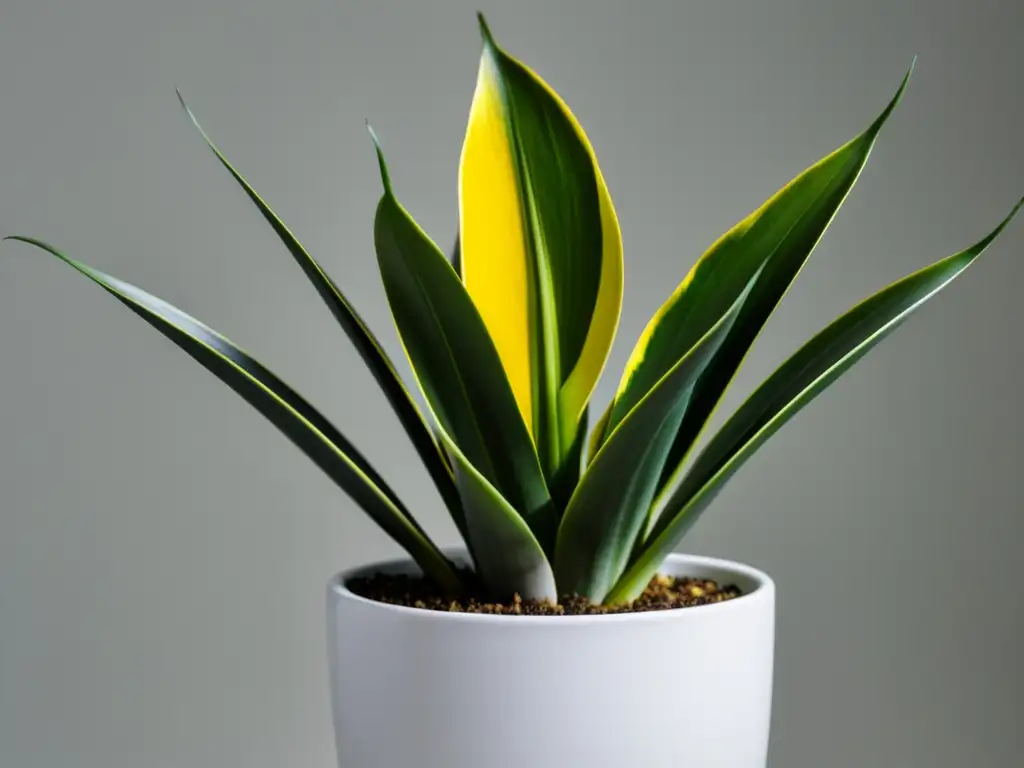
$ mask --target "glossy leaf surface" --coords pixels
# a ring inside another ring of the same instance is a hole
[[[560,526],[556,554],[556,576],[560,592],[580,594],[599,604],[624,571],[639,535],[643,532],[667,452],[697,380],[718,351],[736,319],[745,292],[696,345],[663,377],[610,434],[602,447],[590,463],[567,509]]]
[[[466,458],[521,516],[547,552],[553,544],[556,518],[540,464],[493,343],[471,299],[447,258],[421,229],[394,196],[381,150],[377,147],[385,189],[375,214],[374,235],[380,271],[397,330],[425,397],[440,425]]]
[[[754,273],[760,270],[760,277],[747,298],[729,338],[700,381],[675,438],[659,486],[663,489],[681,464],[763,326],[792,283],[860,175],[880,131],[901,98],[909,80],[909,71],[894,98],[866,131],[797,176],[759,208],[721,237],[698,261],[667,302],[655,314],[632,353],[620,383],[608,425],[611,430],[675,362],[698,340],[745,288]]]
[[[274,374],[227,339],[180,310],[143,290],[70,258],[43,242],[29,238],[8,238],[21,241],[47,251],[97,284],[176,344],[258,410],[311,459],[399,544],[409,552],[420,566],[443,587],[456,592],[459,587],[458,578],[448,561],[429,539],[384,480],[346,438],[317,410]]]
[[[728,480],[763,443],[842,374],[903,323],[911,314],[963,272],[994,240],[1020,208],[1022,200],[1009,216],[986,238],[969,248],[895,282],[839,318],[814,337],[772,374],[728,421],[702,452],[681,484],[671,495],[639,556],[613,590],[610,599],[617,602],[635,598]]]
[[[349,301],[320,265],[308,252],[284,223],[212,141],[179,93],[181,105],[209,148],[246,194],[272,228],[315,289],[357,350],[395,413],[423,463],[460,531],[464,533],[461,505],[452,476],[440,447],[385,351]]]
[[[494,599],[508,602],[516,593],[524,599],[558,601],[553,571],[546,554],[521,516],[473,465],[450,438],[442,431],[441,436],[453,460],[457,485],[463,501],[469,540],[472,544],[477,573]]]
[[[530,69],[497,46],[481,17],[484,47],[460,165],[461,274],[496,345],[520,409],[549,479],[567,457],[578,432],[578,423],[604,365],[614,337],[621,306],[623,268],[621,238],[612,202],[586,134],[560,97]]]

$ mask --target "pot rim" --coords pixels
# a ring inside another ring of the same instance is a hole
[[[774,600],[775,583],[767,573],[746,564],[719,558],[681,553],[672,553],[665,560],[659,572],[666,570],[676,571],[681,575],[702,575],[684,573],[685,568],[692,566],[702,571],[716,571],[748,584],[741,596],[725,601],[698,606],[632,613],[571,615],[567,616],[487,614],[439,611],[385,603],[361,596],[351,591],[346,585],[354,578],[380,572],[420,574],[420,570],[409,557],[375,561],[355,566],[335,574],[328,582],[328,593],[332,598],[356,603],[369,609],[426,622],[449,623],[499,623],[511,626],[552,624],[562,626],[623,623],[641,624],[668,621],[699,621],[724,612],[751,609],[757,603]],[[466,551],[462,549],[448,549],[443,552],[453,560],[466,562]]]

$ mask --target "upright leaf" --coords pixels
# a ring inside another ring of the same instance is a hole
[[[459,236],[456,236],[452,251],[451,261],[453,269],[457,275],[461,279],[462,272],[461,261],[461,248]]]
[[[473,465],[443,430],[440,435],[454,461],[456,482],[463,501],[469,539],[472,544],[478,574],[491,595],[498,600],[507,601],[517,593],[521,598],[557,602],[558,597],[552,568],[543,549],[521,516]]]
[[[49,252],[97,284],[172,341],[241,396],[267,418],[361,506],[392,538],[409,552],[426,573],[445,590],[459,590],[459,580],[451,564],[429,539],[395,494],[368,462],[328,420],[278,377],[227,339],[180,310],[138,288],[66,256],[47,244],[31,238],[12,237]]]
[[[380,387],[412,443],[461,533],[465,535],[460,500],[449,468],[443,453],[389,358],[373,334],[347,299],[323,269],[248,182],[231,164],[207,134],[179,92],[178,96],[183,108],[209,148],[244,191],[276,233],[338,322],[364,361],[375,380]]]
[[[669,497],[648,541],[609,596],[609,602],[629,601],[639,595],[666,556],[674,549],[728,480],[758,448],[790,419],[863,356],[898,327],[918,308],[944,288],[976,260],[1005,227],[1023,204],[1023,199],[999,226],[983,240],[969,248],[895,282],[839,318],[813,338],[776,370],[728,421],[702,452],[681,484]]]
[[[425,397],[438,422],[467,459],[522,517],[547,552],[553,544],[556,518],[538,458],[516,404],[493,343],[471,299],[446,257],[418,226],[393,195],[383,155],[377,146],[385,190],[376,212],[374,235],[380,271],[397,330]]]
[[[744,293],[697,344],[663,377],[614,430],[591,462],[570,502],[559,529],[555,562],[557,584],[561,592],[580,594],[599,604],[627,566],[633,548],[643,530],[666,454],[696,382],[726,338],[736,318]]]
[[[568,503],[579,482],[583,465],[583,451],[586,443],[589,412],[589,408],[584,410],[574,439],[559,468],[554,474],[549,482],[549,488],[556,511],[559,516],[564,513]]]
[[[592,461],[599,451],[604,442],[608,425],[614,405],[614,400],[609,402],[605,409],[595,424],[588,440],[586,462],[588,465]]]
[[[607,427],[611,430],[677,360],[698,340],[745,288],[755,271],[762,270],[726,342],[698,385],[670,451],[658,488],[664,488],[680,465],[763,326],[799,272],[860,175],[882,127],[902,97],[910,77],[908,72],[895,96],[866,131],[800,174],[759,208],[721,237],[699,260],[673,294],[650,321],[627,363]]]
[[[481,15],[484,47],[460,165],[461,266],[463,279],[495,343],[522,414],[536,444],[546,475],[551,478],[571,451],[581,416],[609,354],[621,308],[623,268],[621,238],[612,202],[589,141],[578,122],[557,94],[527,67],[497,47]]]

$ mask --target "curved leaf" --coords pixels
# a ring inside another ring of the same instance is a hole
[[[895,282],[839,318],[813,338],[773,373],[729,420],[703,451],[682,483],[671,495],[645,546],[609,596],[611,602],[629,601],[640,594],[666,556],[671,552],[728,480],[758,448],[790,419],[883,339],[895,330],[918,308],[944,288],[975,261],[1009,222],[1023,204],[1022,199],[1005,220],[987,237],[975,245]]]
[[[588,465],[598,453],[606,438],[608,424],[614,404],[614,400],[609,402],[606,408],[595,424],[588,441],[587,455],[586,461]]]
[[[698,261],[674,293],[652,318],[626,365],[609,422],[611,430],[677,359],[698,340],[744,289],[754,272],[762,270],[757,284],[751,292],[728,340],[698,385],[672,447],[658,488],[669,485],[763,326],[788,289],[860,175],[880,131],[905,92],[912,70],[911,66],[892,101],[866,131],[800,174],[760,207],[720,238]]]
[[[547,552],[553,543],[556,517],[532,441],[521,417],[493,343],[467,291],[447,259],[398,202],[391,188],[383,155],[378,144],[377,148],[385,190],[378,206],[373,229],[380,271],[397,330],[425,397],[442,428],[485,479],[490,482],[523,518]]]
[[[583,467],[583,452],[586,441],[589,413],[589,407],[584,409],[574,438],[560,466],[556,471],[549,482],[549,488],[556,512],[560,516],[564,511],[573,493],[578,485]]]
[[[364,509],[373,520],[410,554],[429,576],[445,589],[456,590],[460,587],[458,576],[449,562],[429,539],[391,489],[360,453],[311,405],[275,375],[224,337],[180,310],[138,288],[66,256],[51,246],[32,238],[11,237],[49,252],[100,286],[176,344],[264,415]]]
[[[645,526],[665,457],[696,382],[730,333],[746,291],[708,332],[651,390],[609,436],[590,464],[570,502],[559,529],[555,560],[556,578],[560,592],[580,594],[599,604],[626,568],[633,548]]]
[[[461,253],[460,237],[457,235],[453,246],[451,258],[452,267],[458,277],[462,280]]]
[[[554,575],[543,549],[521,516],[473,465],[443,430],[440,437],[454,460],[456,483],[463,500],[467,526],[477,572],[490,593],[499,600],[509,600],[515,593],[525,599],[557,601]]]
[[[586,134],[560,97],[530,69],[497,47],[481,15],[484,48],[460,164],[461,263],[463,279],[495,343],[522,414],[536,444],[545,472],[550,479],[571,450],[579,421],[610,351],[621,307],[623,267],[621,237],[612,202]]]
[[[460,501],[454,482],[443,453],[389,358],[373,334],[341,291],[269,206],[215,145],[178,91],[179,102],[211,151],[244,191],[276,233],[338,322],[366,364],[370,372],[381,389],[419,455],[461,533],[465,534]]]

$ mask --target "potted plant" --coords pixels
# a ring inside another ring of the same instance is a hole
[[[396,327],[427,408],[423,414],[378,341],[336,284],[190,116],[213,152],[267,220],[362,356],[415,447],[464,540],[464,549],[439,549],[385,480],[336,427],[281,379],[223,336],[155,296],[26,237],[12,237],[48,251],[99,285],[225,382],[279,428],[406,551],[406,558],[345,571],[328,582],[329,659],[339,765],[345,768],[482,768],[604,766],[755,768],[765,765],[770,721],[774,633],[774,586],[769,576],[743,564],[673,553],[725,483],[764,442],[826,387],[976,260],[1024,202],[979,243],[896,281],[826,326],[769,376],[697,453],[698,438],[744,357],[856,181],[910,77],[866,130],[800,174],[713,244],[654,315],[635,347],[613,398],[591,423],[591,397],[616,334],[623,289],[623,249],[613,203],[587,136],[560,97],[529,68],[498,47],[481,16],[483,51],[460,164],[460,231],[450,261],[400,204],[375,136],[383,189],[373,224],[378,265]]]

